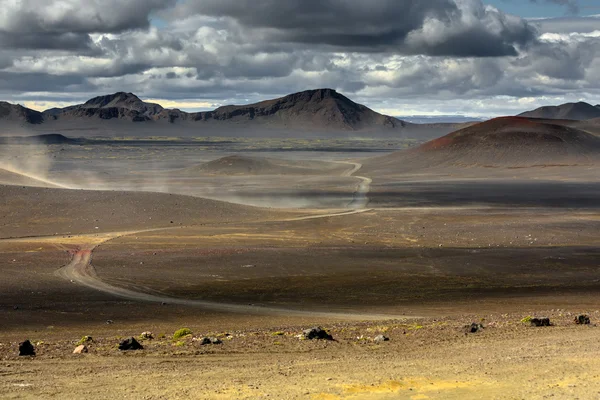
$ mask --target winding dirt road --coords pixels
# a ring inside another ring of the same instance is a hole
[[[134,234],[178,228],[166,228],[128,232],[120,232],[105,234],[103,239],[97,240],[93,243],[81,245],[79,250],[74,253],[71,262],[57,271],[56,275],[62,278],[89,288],[129,300],[164,303],[198,307],[214,311],[260,315],[308,317],[347,320],[382,320],[416,318],[413,316],[378,314],[347,313],[333,312],[325,312],[290,309],[286,308],[233,304],[208,301],[177,298],[164,295],[145,293],[111,285],[101,280],[92,264],[92,257],[94,249],[100,245],[117,238]],[[369,211],[370,210],[361,210],[353,212],[326,214],[318,216],[303,217],[303,219],[326,218]]]
[[[369,202],[368,194],[370,190],[370,186],[372,182],[372,179],[367,177],[354,175],[357,172],[362,168],[362,164],[357,162],[343,161],[334,161],[339,164],[351,165],[353,168],[349,170],[344,172],[341,176],[346,177],[353,177],[359,179],[360,181],[358,185],[352,201],[348,204],[347,208],[358,209],[365,209]]]
[[[233,304],[199,300],[194,300],[170,297],[165,295],[146,293],[111,285],[101,280],[92,264],[93,251],[100,245],[117,238],[130,235],[155,231],[162,231],[179,228],[163,228],[135,231],[119,232],[95,235],[92,241],[89,236],[81,236],[83,244],[79,244],[79,250],[74,252],[71,262],[55,272],[57,276],[92,289],[130,300],[149,302],[155,302],[200,307],[205,309],[225,312],[258,314],[341,319],[346,320],[384,320],[406,318],[410,318],[402,315],[382,315],[353,313],[319,312],[273,307]],[[349,165],[353,168],[346,171],[341,176],[354,177],[361,181],[358,186],[353,199],[348,206],[350,210],[293,218],[285,221],[298,221],[345,216],[367,212],[372,210],[365,208],[369,201],[368,196],[371,182],[370,178],[354,175],[363,165],[359,163],[346,161],[338,161],[337,163]]]

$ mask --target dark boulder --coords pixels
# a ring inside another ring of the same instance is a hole
[[[333,337],[326,331],[320,327],[313,327],[315,328],[308,329],[303,331],[303,335],[305,339],[311,340],[315,339],[328,340],[333,340]]]
[[[585,325],[589,325],[591,321],[588,315],[578,315],[574,320],[575,323],[578,324]]]
[[[135,338],[131,337],[122,341],[119,345],[119,350],[123,351],[136,350],[141,350],[144,348],[143,347]]]
[[[465,333],[475,333],[479,332],[484,329],[484,326],[482,324],[478,323],[473,323],[464,327],[466,328],[464,328]]]
[[[204,337],[196,340],[201,344],[199,345],[209,345],[211,344],[216,345],[224,343],[218,338],[212,337]]]
[[[551,326],[551,323],[549,318],[532,318],[530,321],[531,325],[534,326],[538,327]]]
[[[25,340],[25,341],[19,344],[19,356],[34,356],[36,355],[34,346],[32,344],[29,340]]]

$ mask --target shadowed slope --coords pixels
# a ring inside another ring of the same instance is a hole
[[[16,123],[20,123],[39,124],[43,122],[43,116],[40,112],[24,107],[20,105],[15,105],[4,101],[0,101],[0,119]]]

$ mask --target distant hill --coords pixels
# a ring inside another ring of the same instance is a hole
[[[363,173],[384,174],[421,170],[426,168],[471,167],[509,167],[554,166],[584,164],[594,164],[600,162],[600,138],[586,132],[570,127],[539,122],[520,117],[501,117],[462,129],[412,149],[374,158],[366,162]]]
[[[557,106],[545,106],[537,109],[519,114],[522,117],[546,119],[584,120],[586,120],[600,117],[600,107],[583,102],[578,102],[576,103],[567,103]]]
[[[92,98],[83,104],[64,108],[54,108],[43,112],[44,118],[52,120],[61,119],[85,118],[116,119],[123,119],[135,122],[151,121],[154,116],[163,111],[163,107],[157,104],[144,102],[132,93],[119,92],[114,94]]]
[[[243,122],[252,121],[259,121],[265,123],[275,123],[287,127],[302,128],[311,127],[323,129],[359,131],[379,128],[390,129],[400,128],[407,125],[407,123],[392,117],[380,114],[363,105],[356,103],[332,89],[318,89],[293,94],[277,99],[264,101],[246,106],[224,106],[210,112],[196,114],[196,120],[230,120]]]
[[[15,105],[4,101],[0,101],[0,120],[4,120],[14,122],[20,122],[32,124],[39,124],[43,123],[44,119],[42,113],[19,105]]]
[[[454,123],[444,124],[414,124],[389,116],[378,113],[363,105],[357,103],[332,89],[315,89],[292,94],[279,98],[248,105],[231,105],[220,107],[212,111],[189,113],[176,109],[166,109],[157,104],[145,102],[134,94],[122,92],[93,98],[82,104],[61,108],[52,108],[41,113],[5,103],[7,108],[18,110],[0,114],[0,128],[4,127],[9,115],[12,120],[34,132],[77,132],[78,137],[101,136],[206,136],[303,137],[326,136],[332,133],[351,136],[358,132],[363,137],[408,137],[418,139],[427,139],[437,137],[467,125]]]
[[[418,124],[446,123],[458,124],[465,123],[476,123],[481,122],[489,118],[479,118],[467,116],[459,115],[437,115],[433,116],[425,115],[411,115],[409,116],[396,117],[411,123]]]
[[[4,137],[0,137],[0,144],[20,144],[18,145],[25,144],[75,144],[80,143],[80,141],[66,137],[60,134],[41,134],[43,135],[26,136]]]

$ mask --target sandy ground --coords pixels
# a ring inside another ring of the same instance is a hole
[[[593,173],[582,180],[569,170],[541,174],[546,186],[526,174],[522,184],[503,175],[515,171],[496,171],[494,181],[480,180],[484,173],[470,170],[446,183],[428,178],[366,175],[356,160],[338,160],[349,164],[336,179],[343,179],[347,209],[262,209],[171,194],[0,186],[0,290],[0,398],[121,398],[144,399],[199,398],[347,399],[507,398],[594,398],[600,395],[598,327],[600,316],[600,287],[598,191]],[[145,350],[123,353],[115,347],[123,337],[138,336],[145,331],[154,332],[155,340],[142,340]],[[321,325],[336,338],[335,342],[300,340],[297,336],[304,328]],[[19,342],[30,338],[38,350],[35,358],[17,356]],[[537,328],[521,321],[528,316],[550,317],[554,326]],[[84,334],[94,338],[86,355],[70,354]],[[202,346],[192,338],[221,337],[223,344]],[[574,316],[587,313],[593,324],[584,327],[573,323]],[[192,336],[173,340],[174,331],[185,326],[193,330]],[[484,324],[482,332],[465,334],[464,326],[473,322]],[[391,341],[376,344],[372,339],[382,333]],[[319,177],[310,190],[321,190]],[[456,178],[468,181],[467,187],[456,183]]]

